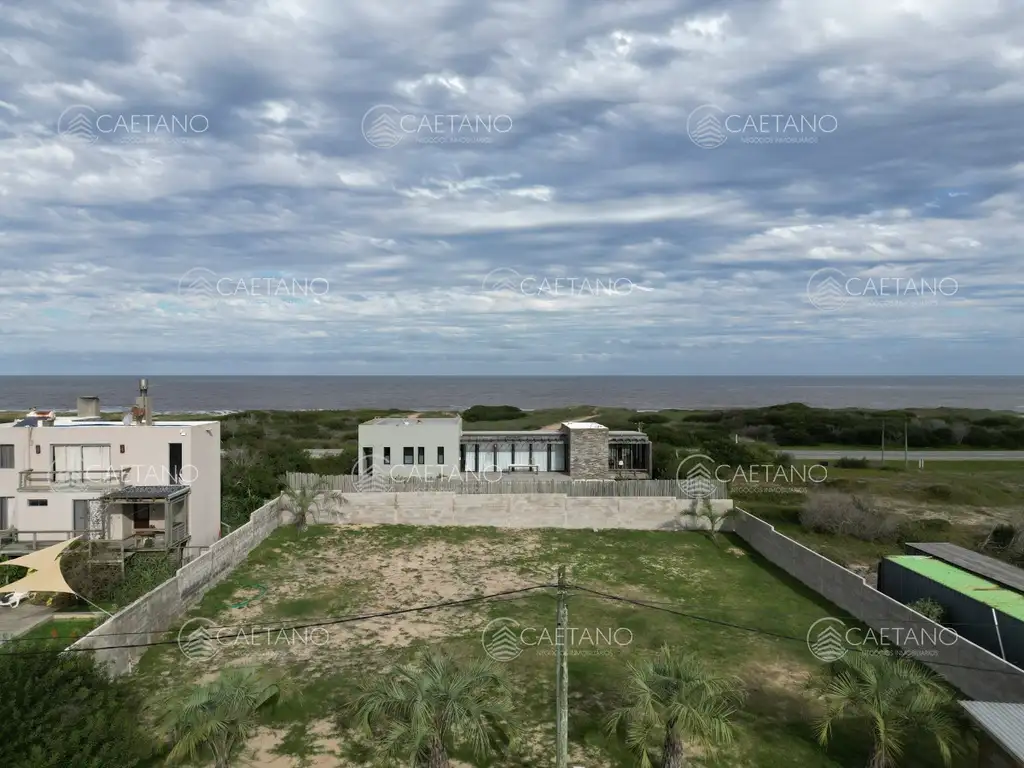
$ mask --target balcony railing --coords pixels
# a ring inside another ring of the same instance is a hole
[[[27,470],[19,472],[19,490],[24,491],[107,491],[125,487],[132,468],[112,468],[103,470],[80,470],[58,471]]]

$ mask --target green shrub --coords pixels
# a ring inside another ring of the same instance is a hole
[[[467,422],[502,421],[510,421],[519,419],[525,417],[527,414],[517,407],[508,405],[493,406],[481,405],[475,405],[461,413],[463,421]]]
[[[920,520],[916,520],[900,523],[899,539],[901,543],[906,542],[923,541],[946,540],[953,527],[950,521],[940,518],[929,518]]]
[[[937,623],[942,623],[946,613],[945,609],[940,603],[933,599],[929,598],[923,598],[908,604],[908,607],[926,617]]]
[[[865,469],[870,467],[870,463],[867,459],[861,458],[856,458],[844,457],[837,460],[835,465],[837,468],[850,469]]]
[[[0,720],[3,724],[3,737],[0,741],[0,765],[24,768],[136,768],[153,755],[154,746],[139,714],[144,705],[137,687],[127,678],[109,679],[90,653],[80,652],[63,655],[37,651],[30,653],[0,653]]]
[[[951,485],[941,484],[926,486],[922,491],[924,497],[931,500],[944,501],[948,501],[952,499],[954,494],[954,490]]]

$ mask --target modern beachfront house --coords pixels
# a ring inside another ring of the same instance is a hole
[[[153,414],[147,381],[142,379],[135,407],[128,409],[119,421],[103,420],[97,397],[79,397],[76,416],[59,416],[52,410],[31,409],[24,417],[0,426],[0,555],[17,555],[77,536],[118,544],[122,550],[192,548],[212,545],[220,536],[220,424],[215,421],[158,421]]]
[[[359,426],[359,475],[386,473],[393,479],[408,477],[421,478],[486,477],[491,480],[498,474],[528,473],[548,477],[556,476],[582,480],[650,479],[652,464],[652,444],[646,434],[638,431],[613,431],[595,422],[564,422],[558,429],[513,431],[503,430],[464,430],[461,417],[411,418],[400,416],[374,419]]]

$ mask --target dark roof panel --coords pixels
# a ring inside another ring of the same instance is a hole
[[[1007,588],[1024,594],[1024,570],[996,559],[953,544],[940,543],[909,543],[905,545],[911,553],[927,555]]]
[[[104,495],[107,500],[137,500],[160,499],[172,499],[189,493],[190,489],[188,485],[168,485],[164,486],[127,486]]]

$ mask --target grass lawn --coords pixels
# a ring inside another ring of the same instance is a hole
[[[283,637],[263,634],[267,629],[456,600],[553,582],[558,564],[568,565],[570,583],[667,607],[687,617],[573,591],[569,603],[570,626],[606,641],[575,644],[569,658],[571,764],[595,768],[633,765],[623,746],[602,732],[603,719],[617,701],[627,663],[652,653],[664,644],[699,653],[716,671],[741,676],[749,696],[738,721],[737,743],[695,757],[693,765],[721,768],[860,768],[868,762],[865,730],[843,726],[827,754],[815,744],[810,723],[817,709],[803,685],[817,665],[803,641],[811,623],[838,610],[727,536],[715,543],[697,533],[622,531],[515,530],[397,526],[314,527],[300,535],[290,528],[278,530],[223,582],[210,591],[191,615],[209,618],[221,627],[247,627],[245,637],[228,631],[217,656],[206,662],[190,661],[173,645],[153,647],[134,674],[155,703],[162,695],[185,692],[229,665],[255,665],[286,673],[302,685],[304,697],[271,716],[248,746],[248,757],[272,768],[368,765],[364,742],[338,719],[339,704],[352,694],[362,675],[380,675],[429,646],[465,659],[484,657],[482,631],[492,619],[507,617],[535,630],[526,637],[554,636],[555,591],[547,589],[463,606],[329,625]],[[529,735],[517,758],[501,764],[515,768],[549,766],[553,763],[554,646],[540,642],[500,666],[513,682]],[[904,768],[937,768],[941,763],[929,749],[913,745]],[[727,625],[741,625],[784,636],[775,637]]]
[[[16,652],[38,651],[65,648],[98,626],[100,621],[92,619],[52,619],[37,626],[4,646],[4,650]]]

